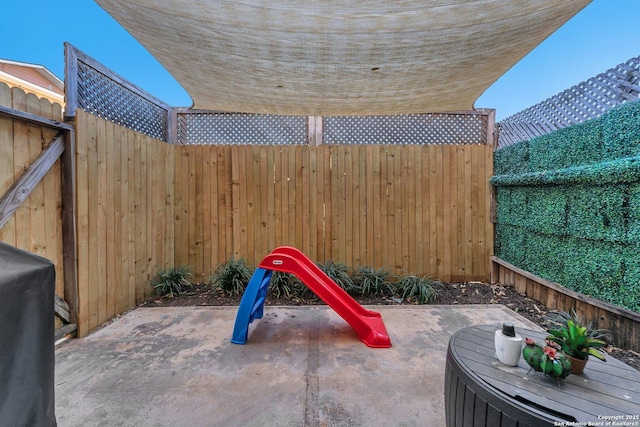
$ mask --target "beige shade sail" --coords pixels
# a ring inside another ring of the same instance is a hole
[[[144,46],[177,80],[191,96],[196,109],[292,115],[383,115],[471,110],[479,96],[505,72],[548,36],[588,4],[589,0],[299,0],[95,0]]]

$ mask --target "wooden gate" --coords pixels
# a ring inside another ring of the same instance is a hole
[[[11,88],[0,82],[0,240],[18,248],[44,257],[52,261],[56,269],[56,339],[76,330],[76,286],[73,165],[74,161],[74,127],[58,121],[62,119],[62,107],[17,88]]]

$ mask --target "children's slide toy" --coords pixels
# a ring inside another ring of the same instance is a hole
[[[381,317],[380,313],[368,310],[363,307],[333,281],[314,263],[299,250],[293,247],[283,246],[275,249],[263,259],[250,281],[241,301],[236,318],[232,339],[232,343],[239,344],[246,344],[249,324],[263,316],[264,303],[272,272],[277,271],[290,273],[295,275],[311,290],[348,323],[352,326],[363,343],[372,348],[391,348],[391,342]]]

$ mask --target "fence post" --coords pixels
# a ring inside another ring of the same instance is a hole
[[[64,150],[61,157],[62,172],[61,175],[61,185],[62,193],[61,198],[62,210],[63,260],[64,282],[64,293],[66,302],[70,305],[70,323],[77,324],[78,304],[77,252],[76,215],[76,206],[75,202],[76,198],[75,143],[75,130],[67,130],[64,134]]]
[[[65,65],[64,69],[65,79],[64,91],[65,97],[65,107],[63,120],[67,121],[74,120],[78,106],[78,60],[75,48],[67,42],[64,43]]]
[[[318,146],[323,143],[323,117],[319,116],[308,116],[308,141],[309,145]]]

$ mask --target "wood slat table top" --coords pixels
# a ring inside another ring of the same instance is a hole
[[[569,419],[573,418],[578,422],[601,422],[614,417],[620,417],[617,421],[626,421],[640,427],[640,372],[610,356],[603,362],[594,358],[589,359],[583,375],[570,374],[565,380],[556,380],[531,369],[521,356],[518,366],[512,367],[502,364],[495,355],[494,340],[496,325],[481,325],[464,328],[454,334],[450,342],[450,352],[465,372],[479,379],[479,383],[495,389],[516,403],[544,408],[552,413],[565,414]],[[528,336],[543,346],[547,333],[519,328],[515,331],[524,338]]]

